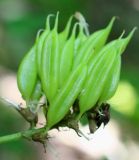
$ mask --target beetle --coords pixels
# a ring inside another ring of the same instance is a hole
[[[100,107],[100,108],[96,113],[95,119],[94,119],[98,128],[100,127],[103,122],[104,126],[107,125],[110,119],[110,104],[106,103],[102,103]]]
[[[87,116],[89,124],[89,127],[90,133],[94,133],[101,125],[103,122],[104,126],[107,125],[108,121],[109,123],[110,117],[110,104],[106,103],[102,103],[99,107],[98,104],[95,109],[93,107],[93,109],[88,111]]]

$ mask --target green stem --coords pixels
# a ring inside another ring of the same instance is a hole
[[[10,141],[14,141],[20,139],[22,136],[21,132],[17,133],[11,135],[8,135],[0,137],[0,144],[3,143],[9,142]]]
[[[82,113],[80,113],[76,116],[75,120],[78,121],[79,121],[82,116]]]
[[[45,129],[44,134],[46,135],[48,131],[49,131],[51,127],[46,126]]]
[[[31,138],[33,135],[44,132],[45,128],[40,128],[38,129],[31,129],[26,131],[20,132],[13,134],[0,137],[0,144],[12,141],[14,141],[18,140],[22,138]]]

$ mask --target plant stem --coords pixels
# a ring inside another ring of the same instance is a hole
[[[0,144],[3,143],[5,143],[10,141],[14,141],[20,139],[22,137],[22,133],[20,132],[18,133],[13,134],[0,137]]]
[[[79,113],[75,118],[76,121],[79,121],[82,115],[82,113]]]
[[[0,144],[12,141],[14,141],[18,140],[22,138],[28,138],[28,139],[32,137],[33,135],[38,134],[44,132],[45,128],[41,128],[37,129],[32,129],[25,131],[20,132],[13,134],[0,137]]]

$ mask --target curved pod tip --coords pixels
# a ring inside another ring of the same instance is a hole
[[[56,31],[58,31],[58,26],[59,14],[59,10],[56,15],[54,27],[55,32]]]
[[[55,16],[53,15],[55,14],[49,14],[46,19],[46,29],[50,31],[50,18]]]
[[[123,39],[122,38],[120,44],[121,42],[121,47],[119,53],[122,54],[125,50],[127,46],[134,34],[137,28],[138,27],[134,27],[127,37]]]

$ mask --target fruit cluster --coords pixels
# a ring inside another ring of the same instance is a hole
[[[113,96],[118,85],[120,73],[121,61],[121,54],[123,53],[133,34],[135,29],[134,28],[126,38],[123,38],[123,34],[118,38],[106,44],[106,42],[112,28],[115,18],[114,16],[107,27],[90,34],[88,32],[87,24],[81,14],[77,13],[75,17],[79,20],[71,27],[74,16],[70,17],[65,28],[62,32],[58,32],[58,12],[55,19],[54,27],[51,30],[50,21],[53,15],[48,15],[46,22],[46,27],[43,31],[38,33],[35,43],[28,53],[26,54],[19,67],[17,78],[18,86],[24,100],[26,101],[27,109],[33,114],[32,106],[38,107],[41,96],[46,96],[46,102],[43,106],[45,111],[44,112],[47,122],[45,126],[47,131],[54,127],[67,126],[77,130],[78,128],[78,122],[83,115],[88,113],[95,114],[93,120],[96,124],[100,121],[99,125],[104,121],[100,119],[98,113],[102,110],[104,112],[108,110],[107,104],[104,103]],[[33,121],[33,117],[32,119],[29,121]],[[98,119],[98,122],[94,121]]]

